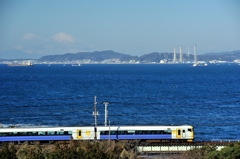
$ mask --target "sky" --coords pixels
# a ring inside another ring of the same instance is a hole
[[[131,55],[142,55],[154,52],[173,52],[175,45],[178,53],[181,45],[184,54],[188,52],[193,53],[193,48],[195,43],[197,46],[197,54],[240,50],[240,0],[136,0],[123,0],[119,1],[107,0],[93,0],[89,1],[85,0],[71,0],[67,1],[53,0],[23,0],[19,1],[13,0],[0,0],[0,59],[23,58],[39,58],[46,55],[51,55],[68,53],[87,52],[109,50]]]

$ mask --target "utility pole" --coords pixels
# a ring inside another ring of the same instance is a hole
[[[110,119],[109,121],[109,134],[108,139],[110,145]]]
[[[94,96],[94,109],[93,116],[95,117],[94,130],[95,134],[94,139],[96,142],[97,138],[97,116],[99,115],[97,109],[97,103],[96,98],[98,97]]]
[[[105,103],[105,122],[104,123],[106,127],[107,125],[108,113],[108,109],[107,109],[109,102],[103,102],[104,105]]]

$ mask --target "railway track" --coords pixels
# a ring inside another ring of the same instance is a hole
[[[233,144],[237,142],[240,142],[240,140],[220,140],[218,141],[207,141],[201,142],[183,143],[141,143],[138,145],[136,145],[136,149],[138,152],[149,153],[165,153],[169,154],[182,153],[185,151],[191,150],[197,148],[201,148],[204,146],[212,146],[216,147],[217,150],[220,150],[230,144]]]

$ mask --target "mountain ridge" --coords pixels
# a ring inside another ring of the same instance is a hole
[[[44,56],[38,59],[39,62],[50,61],[66,61],[87,60],[94,61],[98,62],[106,60],[113,59],[121,61],[129,61],[134,60],[132,61],[147,62],[158,62],[161,60],[172,60],[174,55],[173,53],[169,53],[167,52],[163,53],[155,52],[150,53],[139,56],[134,56],[117,52],[116,52],[112,50],[107,50],[103,51],[85,52],[71,53],[67,53],[60,55],[50,55]],[[217,60],[228,61],[233,61],[239,59],[240,59],[240,50],[236,50],[236,51],[227,52],[213,53],[204,53],[206,54],[197,55],[198,60],[203,61]],[[192,54],[183,54],[183,57],[184,61],[193,61],[194,59],[194,55]],[[179,53],[177,53],[177,59],[179,59]]]

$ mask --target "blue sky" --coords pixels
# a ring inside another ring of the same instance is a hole
[[[90,1],[76,0],[67,1],[53,0],[24,0],[20,1],[12,0],[0,0],[0,58],[38,58],[45,55],[72,53],[87,51],[92,51],[113,50],[117,52],[133,55],[142,55],[153,52],[172,52],[175,45],[178,52],[181,45],[185,54],[190,48],[190,53],[193,53],[193,46],[197,43],[197,53],[200,54],[211,52],[216,52],[240,50],[240,0],[149,0],[122,0],[120,1],[106,0],[99,1],[95,0]]]

